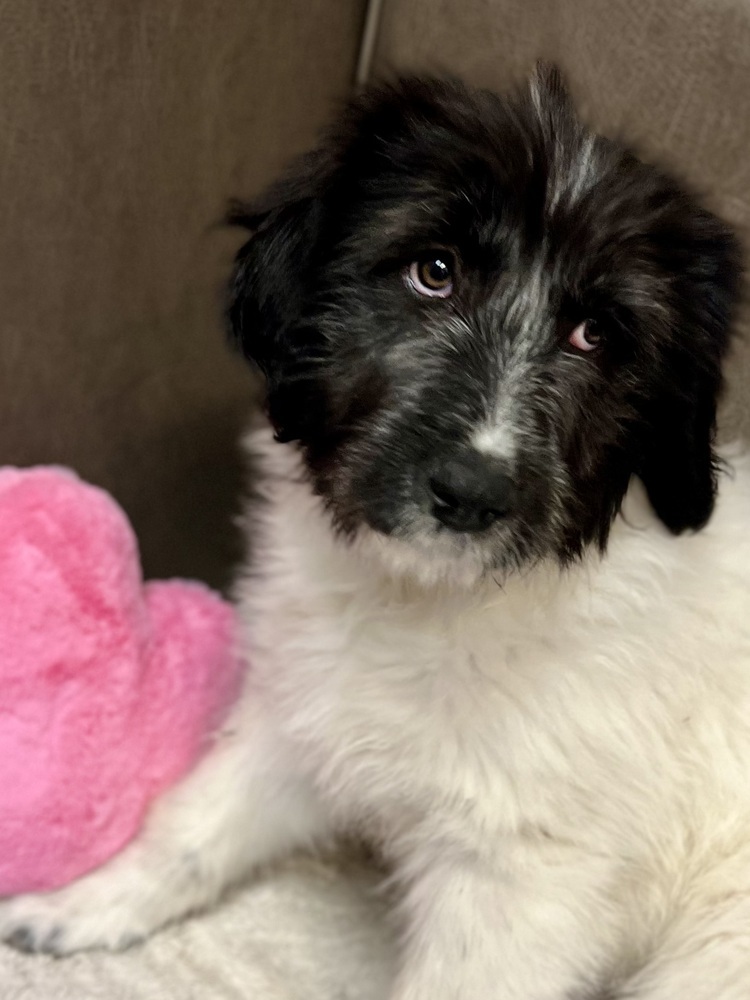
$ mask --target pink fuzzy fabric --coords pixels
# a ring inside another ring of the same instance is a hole
[[[136,541],[123,512],[106,493],[87,485],[66,470],[50,468],[26,470],[0,469],[0,896],[59,887],[107,860],[135,835],[151,800],[193,765],[236,693],[241,668],[234,646],[235,624],[231,607],[202,585],[178,581],[142,584]]]

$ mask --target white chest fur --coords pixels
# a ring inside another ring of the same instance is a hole
[[[636,489],[629,500],[629,522],[616,525],[607,558],[564,573],[542,566],[502,587],[490,582],[472,590],[425,589],[390,577],[332,536],[318,503],[289,471],[289,456],[267,453],[271,499],[262,516],[258,538],[263,575],[245,584],[242,596],[258,684],[334,812],[345,822],[365,823],[395,851],[419,829],[491,858],[500,844],[541,837],[629,857],[650,851],[655,837],[676,838],[688,819],[731,798],[743,827],[750,794],[750,634],[745,605],[750,587],[750,548],[737,524],[750,479],[744,469],[727,488],[711,529],[693,538],[672,539],[654,520]]]

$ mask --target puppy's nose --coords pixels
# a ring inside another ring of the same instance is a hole
[[[465,532],[478,532],[486,530],[493,522],[509,513],[513,502],[514,486],[504,463],[500,460],[473,450],[466,450],[450,458],[439,466],[429,481],[433,504],[433,514],[441,523],[454,530]]]

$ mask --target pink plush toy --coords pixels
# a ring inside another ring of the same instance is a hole
[[[235,652],[235,623],[231,607],[201,584],[176,581],[142,584],[136,541],[124,514],[107,494],[82,482],[67,470],[52,468],[26,470],[0,469],[0,896],[57,888],[103,863],[135,836],[151,800],[193,765],[226,713],[239,684],[241,663]]]

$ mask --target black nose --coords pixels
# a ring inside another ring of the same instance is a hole
[[[452,457],[439,466],[429,481],[433,502],[433,513],[437,520],[453,530],[467,532],[479,532],[487,529],[493,522],[509,514],[513,499],[513,484],[507,472],[505,462],[470,449]]]

